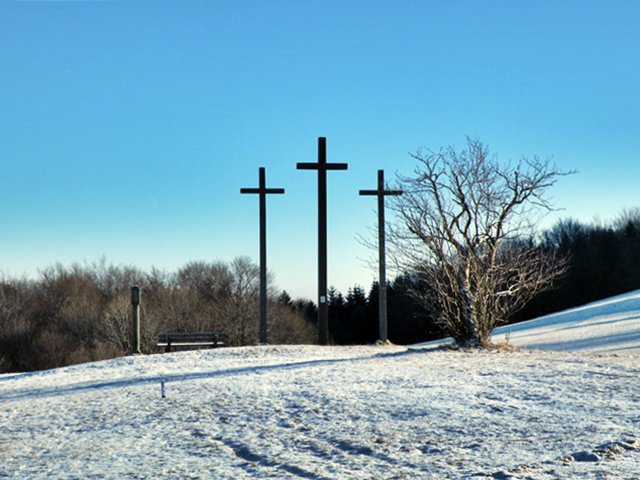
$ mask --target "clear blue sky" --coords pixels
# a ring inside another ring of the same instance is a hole
[[[414,165],[408,154],[421,147],[462,146],[467,135],[481,139],[502,159],[536,155],[553,157],[562,169],[578,169],[581,173],[561,180],[552,194],[562,213],[584,221],[612,219],[622,208],[638,205],[640,193],[640,2],[627,0],[441,1],[308,0],[114,1],[5,1],[0,1],[0,271],[9,276],[35,276],[40,268],[59,262],[94,261],[104,255],[112,263],[173,270],[191,260],[228,260],[243,254],[258,260],[258,198],[239,194],[239,188],[257,186],[259,166],[266,166],[268,186],[286,188],[287,194],[268,199],[269,266],[280,289],[316,299],[316,173],[294,169],[297,161],[316,161],[317,136],[327,136],[329,162],[349,162],[349,171],[329,173],[329,283],[344,291],[356,283],[368,288],[376,273],[361,260],[371,254],[355,240],[375,224],[375,200],[357,195],[359,188],[375,188],[376,170],[409,173]]]

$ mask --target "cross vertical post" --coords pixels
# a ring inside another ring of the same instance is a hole
[[[359,194],[365,196],[377,196],[378,204],[378,233],[379,267],[379,340],[385,343],[388,339],[387,316],[387,299],[386,276],[385,217],[385,207],[384,198],[388,195],[402,195],[402,190],[385,190],[384,177],[384,170],[378,170],[378,183],[377,190],[360,190]]]
[[[348,164],[344,163],[327,163],[326,156],[326,137],[318,137],[318,159],[317,163],[311,163],[303,162],[297,163],[297,169],[302,170],[318,170],[318,313],[319,345],[328,345],[329,341],[328,316],[327,289],[327,194],[326,190],[327,186],[326,175],[327,170],[348,170]]]
[[[266,175],[264,167],[259,167],[259,188],[241,188],[241,194],[259,194],[260,238],[260,308],[259,331],[260,343],[267,344],[267,268],[266,245],[266,194],[284,194],[285,190],[281,188],[266,188]]]

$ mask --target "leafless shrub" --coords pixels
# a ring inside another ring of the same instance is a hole
[[[110,345],[122,354],[128,352],[130,348],[130,343],[131,313],[132,309],[130,297],[126,292],[121,292],[113,297],[106,305],[102,313],[102,317],[98,327],[98,338],[106,344]]]
[[[258,304],[259,288],[259,267],[253,263],[246,257],[240,257],[233,260],[230,266],[231,280],[228,298],[221,300],[220,305],[218,324],[221,329],[225,331],[230,345],[245,345],[258,344],[258,322],[259,308]]]
[[[271,343],[276,344],[314,344],[317,340],[317,331],[315,327],[304,319],[303,316],[293,311],[290,307],[276,303],[269,304],[268,327],[268,338]]]
[[[52,331],[42,331],[33,340],[32,351],[37,353],[37,357],[33,360],[35,369],[46,369],[69,365],[73,363],[82,363],[90,360],[86,350],[83,345],[78,343],[71,334]]]
[[[0,353],[0,373],[8,372],[10,369],[11,363],[6,357],[3,353]]]

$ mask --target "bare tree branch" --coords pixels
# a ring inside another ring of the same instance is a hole
[[[522,307],[533,297],[548,288],[566,271],[566,261],[522,238],[531,234],[541,215],[555,209],[546,194],[561,176],[574,172],[562,172],[549,160],[523,158],[516,164],[503,165],[489,155],[488,148],[479,141],[467,138],[467,149],[458,152],[451,148],[437,152],[420,150],[411,156],[418,162],[413,177],[398,177],[405,195],[395,198],[392,205],[398,220],[389,226],[390,242],[396,264],[421,276],[429,287],[414,294],[421,300],[439,307],[441,321],[457,341],[486,346],[493,329]]]

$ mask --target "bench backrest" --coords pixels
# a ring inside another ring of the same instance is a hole
[[[199,342],[223,343],[225,339],[225,335],[220,332],[167,332],[159,334],[159,343]]]

